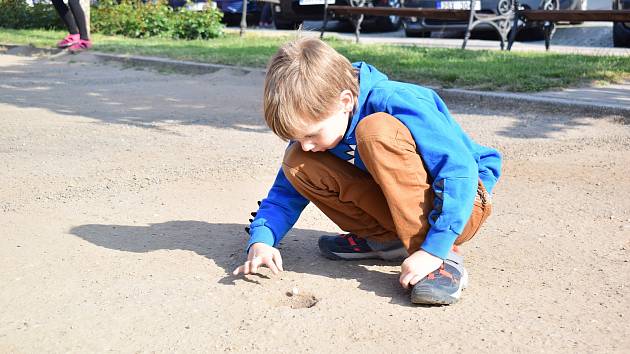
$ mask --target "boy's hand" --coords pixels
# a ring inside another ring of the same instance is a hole
[[[415,252],[404,261],[401,266],[401,274],[399,278],[399,282],[403,288],[407,289],[417,283],[430,273],[437,269],[442,265],[443,261],[441,258],[434,256],[427,252],[421,249],[421,250]]]
[[[238,267],[233,271],[233,275],[238,275],[239,273],[248,274],[256,273],[260,265],[267,266],[274,274],[278,274],[279,271],[283,271],[282,260],[279,250],[273,247],[263,243],[254,243],[249,249],[247,261],[242,265]]]

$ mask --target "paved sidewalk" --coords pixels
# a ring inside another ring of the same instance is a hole
[[[630,108],[630,81],[626,81],[622,83],[598,87],[572,88],[556,91],[543,92],[532,94],[536,97],[557,99],[556,98],[583,102],[593,104],[602,104]]]
[[[381,43],[439,48],[461,48],[463,40],[462,38],[413,38],[405,37],[403,30],[396,32],[374,33],[361,33],[360,43],[373,44]],[[567,28],[559,27],[552,40],[549,52],[554,53],[592,55],[630,56],[630,48],[618,48],[612,47],[612,38],[606,47],[599,46],[579,45],[567,39]],[[470,39],[467,44],[467,50],[500,50],[500,40],[493,40]],[[523,42],[518,41],[513,44],[512,50],[519,52],[545,52],[544,41]],[[289,36],[296,35],[297,31],[287,30],[248,28],[246,33],[254,33],[266,36]],[[326,32],[324,37],[355,41],[354,33]],[[585,37],[599,37],[603,35],[587,25],[582,29]],[[301,32],[304,36],[320,36],[319,29],[308,29]],[[238,28],[226,28],[227,33],[240,33]]]

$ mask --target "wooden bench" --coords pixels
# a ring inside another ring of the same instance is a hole
[[[545,36],[545,46],[548,51],[551,39],[555,30],[555,22],[563,21],[564,22],[581,22],[585,21],[602,22],[630,22],[630,10],[555,10],[551,11],[537,10],[517,10],[515,22],[520,19],[528,21],[540,21],[544,22],[543,29]],[[510,38],[508,49],[509,51],[513,43],[516,32]]]
[[[548,50],[555,28],[555,22],[560,21],[576,22],[589,21],[624,22],[630,22],[630,10],[529,10],[519,9],[518,0],[512,0],[509,11],[502,15],[478,13],[474,8],[475,0],[471,0],[470,5],[471,10],[463,10],[416,8],[399,8],[325,5],[324,16],[324,22],[321,33],[323,38],[330,12],[333,16],[340,15],[355,15],[359,17],[353,19],[356,41],[359,42],[360,28],[364,15],[377,16],[388,16],[392,15],[404,17],[416,17],[447,20],[468,20],[468,24],[462,47],[464,49],[470,36],[471,31],[479,24],[486,24],[491,26],[499,33],[501,49],[505,49],[505,41],[509,42],[506,49],[510,50],[514,41],[519,28],[519,24],[528,21],[543,21],[543,29],[545,36],[545,45]],[[515,27],[517,31],[510,31]]]

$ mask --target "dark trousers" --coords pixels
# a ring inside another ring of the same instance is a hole
[[[80,34],[80,38],[87,41],[89,38],[86,23],[85,14],[80,4],[80,0],[68,0],[68,6],[61,0],[52,0],[53,5],[66,26],[70,34]]]

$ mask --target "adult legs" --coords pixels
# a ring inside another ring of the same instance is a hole
[[[51,0],[54,6],[59,15],[66,26],[70,34],[79,34],[79,30],[75,21],[75,19],[72,13],[66,4],[61,0]]]
[[[80,4],[80,0],[69,0],[68,2],[79,32],[81,40],[89,40],[89,36],[87,28],[86,19],[85,14]]]

